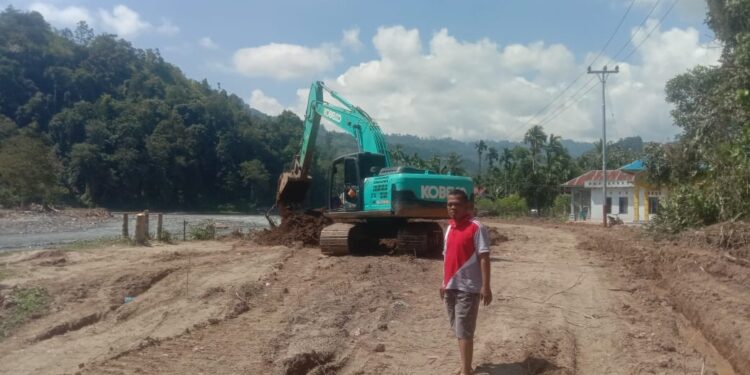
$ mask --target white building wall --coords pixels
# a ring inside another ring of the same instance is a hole
[[[634,218],[633,201],[633,187],[624,187],[620,188],[614,187],[608,187],[607,192],[607,196],[611,198],[611,211],[609,215],[614,217],[618,217],[624,222],[633,222]],[[595,188],[591,190],[591,221],[602,221],[603,217],[603,206],[604,202],[601,188]],[[626,197],[627,199],[626,213],[620,215],[619,204],[619,197]],[[643,213],[643,202],[639,201],[639,205],[642,213]]]

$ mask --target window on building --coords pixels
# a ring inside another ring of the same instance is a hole
[[[612,199],[611,197],[607,197],[605,201],[605,209],[607,214],[610,214],[611,213]]]
[[[653,197],[648,197],[649,209],[649,214],[656,214],[658,213],[659,205],[659,198],[655,196],[651,196]]]
[[[628,198],[626,197],[619,197],[619,203],[618,201],[619,209],[619,214],[627,214],[628,212]]]

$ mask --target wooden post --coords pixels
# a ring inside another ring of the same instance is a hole
[[[160,242],[163,238],[162,234],[163,220],[163,214],[159,213],[157,216],[157,238]]]
[[[145,219],[145,223],[146,239],[150,239],[150,235],[149,216],[149,210],[144,210]]]
[[[123,216],[122,233],[122,237],[126,239],[130,238],[129,237],[129,229],[128,224],[129,226],[128,217],[129,217],[128,213],[124,213]]]
[[[141,245],[145,245],[147,238],[146,233],[147,229],[146,222],[146,217],[142,212],[141,214],[137,214],[136,219],[135,240],[136,244]]]

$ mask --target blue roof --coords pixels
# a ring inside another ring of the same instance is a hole
[[[620,168],[620,170],[631,172],[638,172],[645,171],[646,169],[644,163],[640,160],[636,160]]]

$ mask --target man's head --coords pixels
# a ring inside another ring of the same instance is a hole
[[[449,192],[447,199],[447,208],[449,217],[454,220],[458,220],[462,219],[470,214],[471,208],[471,203],[465,191],[456,189]]]

